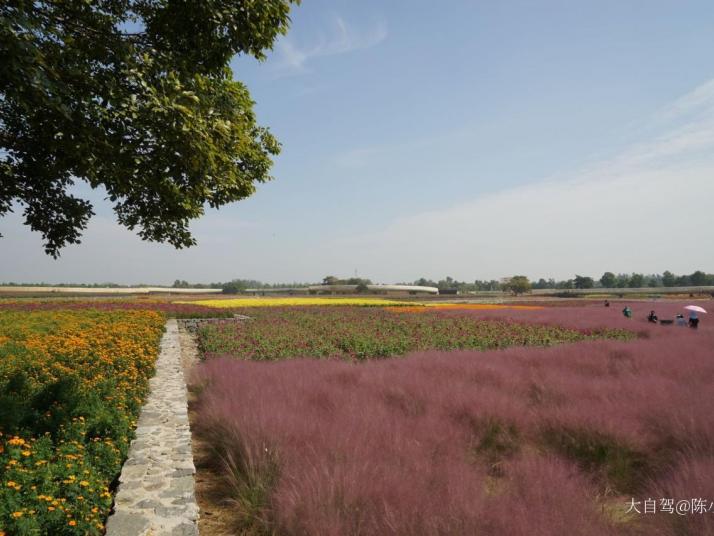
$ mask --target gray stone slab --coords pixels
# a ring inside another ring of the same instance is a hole
[[[144,536],[148,534],[151,529],[150,519],[146,516],[127,511],[116,511],[109,519],[106,526],[107,530],[106,534],[114,536]]]
[[[169,320],[161,344],[160,354],[156,364],[156,374],[150,381],[151,392],[139,418],[135,439],[131,445],[128,459],[122,470],[119,490],[115,499],[115,511],[107,523],[107,536],[142,536],[146,535],[187,536],[197,535],[198,506],[195,499],[194,482],[195,467],[192,459],[191,440],[187,407],[187,392],[181,364],[181,351],[176,320]]]

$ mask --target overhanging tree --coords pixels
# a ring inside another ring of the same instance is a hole
[[[84,181],[94,188],[104,187],[120,222],[146,240],[167,242],[180,249],[196,244],[187,224],[204,213],[204,206],[216,208],[252,195],[256,184],[270,179],[271,156],[278,154],[280,145],[267,129],[257,124],[249,91],[242,83],[233,80],[229,62],[235,54],[248,54],[262,60],[278,35],[288,31],[290,6],[300,0],[92,0],[54,0],[40,1],[10,0],[0,4],[0,216],[6,215],[17,202],[23,207],[25,223],[42,234],[47,254],[57,257],[61,248],[78,241],[94,211],[90,202],[73,194],[73,184]]]

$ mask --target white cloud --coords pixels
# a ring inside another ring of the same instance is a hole
[[[714,250],[710,241],[714,219],[714,82],[703,85],[669,106],[657,116],[658,128],[614,157],[594,163],[564,178],[554,178],[472,199],[443,210],[432,210],[395,218],[389,225],[374,233],[348,234],[337,240],[327,240],[319,227],[307,232],[297,223],[294,230],[266,217],[252,222],[227,211],[211,212],[195,225],[198,247],[176,252],[170,246],[143,242],[108,218],[94,217],[80,246],[68,247],[57,262],[42,254],[40,237],[21,225],[18,214],[0,219],[0,276],[0,281],[99,281],[165,283],[177,278],[195,281],[217,281],[239,277],[258,278],[266,281],[317,280],[328,273],[348,275],[358,269],[360,274],[381,282],[408,281],[419,277],[494,278],[521,273],[534,277],[571,277],[576,273],[599,276],[604,270],[689,273],[696,269],[714,272]],[[365,159],[373,158],[376,147],[345,154],[342,165],[357,166]],[[295,221],[318,205],[295,206]],[[365,221],[374,225],[370,206],[360,206]],[[345,200],[345,211],[354,209]]]
[[[695,113],[698,114],[704,112],[708,115],[714,114],[714,78],[703,83],[688,93],[666,106],[655,115],[652,121],[659,122],[676,121],[685,118],[691,118]]]
[[[698,268],[714,271],[714,250],[706,241],[714,223],[711,205],[714,194],[714,84],[710,81],[666,108],[667,122],[660,113],[661,128],[651,138],[628,147],[618,157],[595,163],[565,179],[543,181],[487,195],[443,210],[429,211],[398,219],[380,232],[349,237],[330,245],[333,265],[343,257],[370,259],[361,266],[363,271],[384,280],[407,280],[422,276],[441,277],[447,274],[465,279],[507,276],[516,272],[536,276],[572,277],[576,273],[598,274],[605,270],[650,272],[668,269],[685,272]]]
[[[277,55],[271,61],[271,66],[276,76],[285,76],[302,74],[308,71],[307,63],[314,58],[338,55],[373,47],[385,40],[388,34],[386,23],[382,19],[368,28],[359,29],[349,25],[340,17],[336,15],[331,18],[329,32],[320,36],[316,42],[304,45],[298,45],[289,37],[282,38],[276,45]]]

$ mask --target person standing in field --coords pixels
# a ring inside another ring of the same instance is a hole
[[[699,319],[697,314],[693,311],[691,311],[689,315],[689,327],[695,329],[698,327]]]
[[[632,316],[632,311],[630,307],[629,306],[625,306],[625,307],[622,311],[623,315],[627,318],[631,318]]]

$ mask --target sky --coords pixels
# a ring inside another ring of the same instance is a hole
[[[284,146],[273,167],[274,180],[260,186],[253,197],[208,213],[192,226],[199,245],[186,250],[141,241],[134,233],[119,226],[101,192],[78,188],[95,203],[96,212],[80,244],[67,247],[57,261],[43,254],[40,236],[23,226],[19,214],[0,219],[0,281],[171,284],[176,278],[201,283],[246,278],[269,282],[318,281],[327,275],[367,277],[381,283],[408,282],[418,278],[495,279],[513,275],[565,279],[581,274],[599,278],[604,271],[644,273],[714,271],[714,61],[714,2],[679,0],[402,1],[305,0],[291,12],[292,26],[263,63],[245,56],[233,59],[234,77],[247,85],[255,101],[259,123],[268,127]]]

